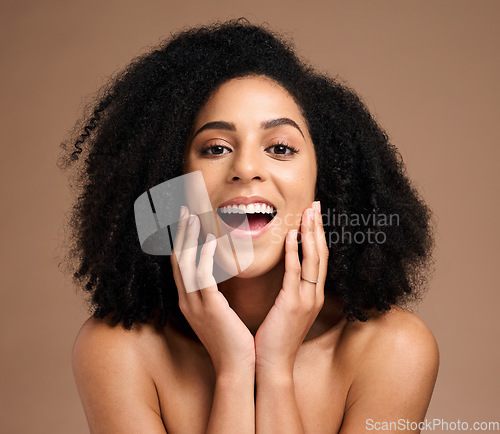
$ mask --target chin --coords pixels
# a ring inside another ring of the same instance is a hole
[[[260,255],[256,254],[256,256],[252,264],[236,276],[237,278],[246,279],[260,277],[267,274],[275,268],[279,266],[284,268],[284,250],[279,254],[274,254],[272,258],[270,255]]]

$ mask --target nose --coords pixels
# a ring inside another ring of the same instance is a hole
[[[232,163],[228,175],[227,180],[230,182],[235,182],[248,183],[254,180],[263,181],[265,180],[265,168],[259,151],[253,148],[241,149],[241,148],[233,153]]]

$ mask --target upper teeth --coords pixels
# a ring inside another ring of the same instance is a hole
[[[276,211],[272,206],[262,203],[253,203],[246,205],[241,204],[239,205],[233,204],[235,205],[226,206],[218,208],[219,211],[223,213],[236,213],[243,214],[248,213],[246,214],[261,213],[272,214]]]

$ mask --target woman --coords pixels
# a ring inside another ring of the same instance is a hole
[[[66,156],[67,167],[84,160],[79,175],[82,191],[73,213],[75,277],[92,296],[93,315],[82,327],[72,352],[75,377],[92,433],[254,433],[354,433],[377,429],[414,432],[425,415],[437,375],[438,350],[431,332],[416,315],[400,307],[422,287],[432,245],[430,212],[406,177],[400,156],[352,90],[302,64],[285,42],[269,31],[239,20],[185,31],[133,62],[104,92]],[[208,234],[199,261],[183,246],[194,242],[202,229],[200,219],[184,207],[170,260],[140,251],[132,204],[144,191],[167,180],[200,170],[216,217],[223,220],[228,206],[236,205],[247,213],[254,256],[250,266],[234,277],[216,284],[212,274],[213,257],[218,241]],[[271,207],[271,216],[250,216],[257,206]],[[187,292],[193,285],[201,290]]]

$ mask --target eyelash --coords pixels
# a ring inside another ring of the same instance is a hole
[[[281,154],[274,154],[272,155],[284,157],[289,157],[294,154],[296,154],[300,151],[298,149],[294,147],[280,142],[272,145],[265,149],[267,150],[273,148],[280,147],[284,147],[287,151],[288,149],[289,153]],[[222,155],[225,153],[219,154],[214,154],[208,151],[215,149],[213,148],[217,148],[230,149],[225,146],[221,145],[208,145],[199,150],[201,154],[215,156]]]

